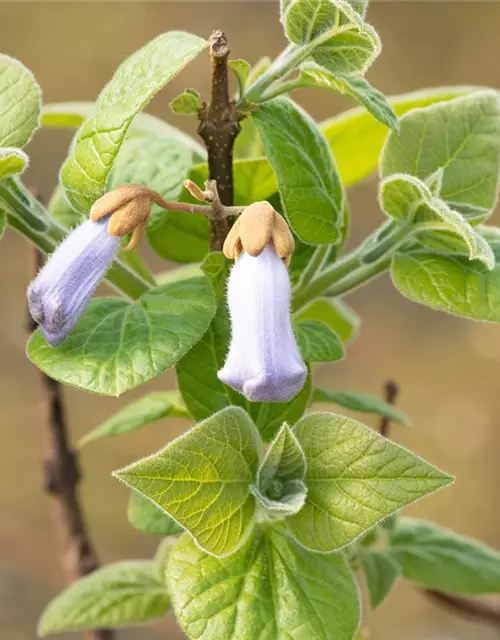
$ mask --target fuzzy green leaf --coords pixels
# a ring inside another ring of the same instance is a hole
[[[396,254],[392,260],[391,275],[393,283],[402,294],[410,299],[435,309],[471,319],[495,322],[500,322],[500,265],[490,271],[481,264],[470,262],[465,256],[448,256],[422,251],[416,252]]]
[[[118,395],[143,384],[177,363],[205,333],[215,312],[215,304],[211,287],[207,277],[200,277],[172,283],[150,290],[133,303],[122,299],[105,298],[92,300],[68,338],[57,348],[50,347],[38,329],[32,336],[28,344],[28,356],[41,370],[54,379],[79,388],[104,395]]]
[[[341,390],[333,390],[321,388],[314,388],[311,402],[330,402],[351,410],[366,413],[371,413],[388,418],[406,426],[411,424],[410,419],[400,410],[377,396],[356,392]]]
[[[386,126],[375,119],[373,115],[360,106],[344,112],[319,124],[319,126],[331,149],[338,165],[338,170],[343,184],[347,188],[364,179],[376,170],[381,150],[388,131]],[[413,109],[427,106],[435,103],[447,101],[459,96],[470,93],[473,87],[456,86],[458,87],[442,87],[422,90],[387,98],[397,116],[401,117],[405,113]],[[359,153],[353,154],[352,149],[357,149]]]
[[[239,96],[242,97],[245,91],[251,69],[251,65],[245,60],[239,59],[237,60],[229,60],[228,65],[229,69],[236,75],[238,82],[239,92]]]
[[[212,416],[166,446],[163,450],[114,473],[121,480],[157,504],[191,534],[198,544],[210,553],[220,556],[232,554],[244,542],[252,529],[255,510],[255,501],[249,490],[256,477],[260,452],[260,440],[257,430],[248,415],[241,408],[231,407]]]
[[[268,158],[275,171],[286,215],[293,229],[300,239],[307,243],[317,244],[328,243],[339,244],[344,236],[345,218],[345,197],[333,157],[324,139],[311,118],[291,101],[280,98],[261,105],[251,114],[260,134]]]
[[[491,90],[477,92],[443,103],[412,111],[401,118],[399,135],[389,134],[381,155],[380,170],[382,178],[397,173],[409,174],[424,180],[442,168],[440,196],[450,207],[471,219],[483,218],[489,215],[495,206],[500,163],[500,101],[497,92]]]
[[[131,433],[150,423],[165,417],[189,417],[189,414],[182,401],[180,394],[176,391],[169,391],[165,392],[153,392],[146,395],[125,407],[103,423],[86,434],[79,442],[80,447],[92,441],[103,438],[118,436],[125,433]]]
[[[305,453],[307,464],[305,481],[308,491],[306,503],[297,515],[287,519],[287,526],[296,539],[306,547],[316,551],[328,552],[340,549],[368,531],[385,518],[405,506],[435,491],[452,482],[453,478],[432,466],[407,450],[384,438],[366,426],[345,417],[326,413],[316,413],[302,418],[295,427],[295,434]]]
[[[376,609],[385,600],[392,590],[397,580],[401,575],[402,571],[400,566],[395,560],[392,555],[386,552],[370,551],[363,551],[361,554],[361,562],[372,609]]]
[[[27,144],[39,126],[41,107],[41,90],[33,75],[21,62],[4,54],[0,54],[0,147],[9,147],[22,148]]]
[[[305,361],[310,362],[333,362],[344,358],[345,354],[343,344],[339,337],[326,323],[316,320],[303,320],[298,322],[294,323],[294,331],[300,351]]]
[[[20,149],[13,147],[8,147],[4,148],[0,148],[0,180],[12,175],[22,173],[28,165],[29,161],[28,156]]]
[[[398,521],[390,539],[390,550],[402,568],[404,578],[429,588],[456,594],[483,594],[500,592],[500,553],[480,542],[455,533],[432,523],[402,516]]]
[[[352,640],[359,623],[360,611],[356,584],[342,554],[320,555],[309,552],[276,530],[269,527],[261,530],[237,553],[226,559],[219,559],[205,553],[196,546],[188,536],[183,536],[172,552],[167,565],[167,581],[178,623],[191,640],[208,640],[234,638],[240,640],[284,640],[290,638],[307,638],[311,640]]]
[[[77,133],[70,153],[61,170],[61,180],[67,196],[74,208],[83,213],[87,213],[94,201],[104,193],[108,176],[129,127],[135,115],[140,112],[153,96],[183,68],[208,46],[208,41],[188,33],[177,31],[172,31],[158,36],[123,62],[97,99],[95,115],[86,120]]]
[[[141,494],[132,490],[127,509],[127,516],[130,524],[140,531],[154,535],[168,536],[182,532],[183,528],[159,507]]]
[[[97,628],[114,628],[139,624],[166,616],[170,607],[170,599],[164,583],[159,580],[154,571],[153,563],[148,561],[127,561],[106,566],[73,583],[50,603],[41,617],[38,628],[38,635],[42,637],[58,632]]]
[[[190,115],[196,115],[202,106],[201,96],[195,89],[186,89],[183,93],[175,97],[169,104],[170,108],[175,114]]]
[[[304,86],[323,88],[340,93],[353,98],[361,104],[377,120],[388,127],[397,131],[399,127],[398,119],[386,97],[361,76],[351,75],[342,76],[333,74],[313,63],[306,63],[301,70],[300,83]]]

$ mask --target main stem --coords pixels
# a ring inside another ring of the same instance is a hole
[[[233,205],[234,199],[233,174],[233,147],[236,138],[241,129],[239,122],[241,117],[229,95],[228,59],[230,51],[225,33],[221,31],[215,31],[211,37],[212,85],[210,103],[200,110],[198,132],[205,144],[208,154],[209,178],[216,181],[221,202],[227,206]],[[210,251],[220,251],[232,224],[231,218],[217,218],[213,217],[210,222],[211,228]]]
[[[44,484],[45,491],[52,497],[61,550],[61,562],[67,578],[70,583],[90,573],[99,567],[99,562],[88,532],[82,507],[79,500],[78,489],[80,474],[77,455],[69,443],[67,424],[61,386],[58,382],[40,372],[41,387],[43,392],[46,418],[44,422],[46,433],[48,455],[44,462],[45,475]],[[85,640],[114,640],[114,632],[110,630],[87,630],[81,634]],[[38,249],[34,249],[34,273],[38,272],[43,263],[43,254]],[[28,329],[30,333],[36,329],[36,324],[28,313]]]

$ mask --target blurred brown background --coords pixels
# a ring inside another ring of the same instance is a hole
[[[348,299],[365,320],[346,362],[322,368],[316,375],[323,384],[378,393],[385,378],[392,377],[401,385],[400,405],[414,419],[414,429],[393,429],[396,439],[458,477],[455,485],[407,510],[500,547],[500,517],[498,513],[500,438],[500,327],[463,321],[416,306],[402,299],[385,277]],[[185,29],[207,37],[215,27],[228,31],[233,55],[254,62],[263,54],[276,55],[285,44],[278,18],[278,0],[263,2],[4,2],[0,3],[0,50],[22,60],[33,71],[43,89],[45,102],[87,100],[94,98],[124,57],[164,30]],[[48,502],[41,490],[41,458],[43,454],[43,412],[37,372],[24,356],[25,289],[31,277],[30,249],[22,238],[9,232],[0,247],[0,632],[1,640],[34,640],[36,620],[45,603],[62,587],[64,579],[57,561],[57,547]],[[386,93],[393,94],[432,85],[472,83],[498,87],[500,3],[400,2],[374,2],[368,16],[381,34],[385,49],[368,77]],[[109,471],[158,448],[187,426],[180,420],[158,423],[131,436],[89,445],[82,456],[85,478],[82,493],[94,539],[103,560],[151,556],[158,541],[135,532],[126,522],[127,491],[111,478]],[[494,639],[499,634],[481,625],[460,621],[430,604],[410,586],[399,585],[391,599],[366,620],[374,640]],[[69,132],[39,131],[29,149],[32,165],[25,181],[39,186],[46,198],[50,195],[70,139]],[[118,399],[106,399],[67,389],[65,393],[73,441],[141,392]],[[155,99],[149,111],[194,134],[195,121],[171,115],[167,102],[187,85],[207,93],[209,73],[208,61],[202,56]],[[354,241],[376,226],[382,217],[376,206],[375,178],[350,191]],[[318,90],[295,96],[316,119],[323,119],[351,106],[348,101]],[[119,637],[140,640],[183,637],[170,620],[161,626],[124,633]],[[175,378],[170,372],[150,385],[149,389],[171,388]]]

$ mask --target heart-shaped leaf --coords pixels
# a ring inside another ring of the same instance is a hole
[[[308,491],[306,502],[300,512],[286,520],[289,530],[301,544],[313,550],[327,552],[342,548],[369,530],[382,520],[404,506],[452,482],[453,478],[433,467],[405,449],[384,438],[366,426],[345,417],[326,413],[316,413],[302,418],[295,427],[294,432],[305,453],[307,465],[305,480]]]
[[[248,415],[241,408],[231,407],[212,416],[169,444],[161,451],[114,473],[122,481],[155,503],[191,534],[198,544],[210,553],[220,556],[232,554],[244,542],[252,529],[255,511],[255,500],[248,487],[254,482],[258,466],[260,453],[260,440],[257,430]]]

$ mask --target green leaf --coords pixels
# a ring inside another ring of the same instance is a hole
[[[343,75],[364,74],[381,52],[381,43],[377,32],[371,27],[365,24],[362,33],[354,30],[344,32],[334,35],[323,44],[315,48],[313,58],[319,65],[336,75]]]
[[[357,107],[322,122],[319,127],[332,151],[338,165],[338,170],[343,184],[347,188],[362,180],[375,171],[378,165],[379,157],[384,141],[387,135],[387,128],[363,108]],[[388,97],[389,102],[397,116],[401,116],[410,110],[453,99],[458,96],[470,93],[474,89],[471,87],[458,86],[426,89],[396,96]],[[352,149],[361,149],[362,153],[353,154]]]
[[[274,529],[269,527],[259,531],[242,549],[228,559],[221,560],[203,552],[187,536],[183,536],[172,552],[167,565],[167,585],[172,595],[172,602],[179,625],[191,640],[208,640],[234,638],[240,640],[300,638],[319,640],[352,640],[359,623],[360,611],[356,584],[342,554],[321,555],[311,553]]]
[[[361,552],[361,562],[372,609],[376,609],[385,600],[392,590],[397,580],[401,575],[402,571],[400,566],[390,554],[386,552],[368,551]]]
[[[496,204],[500,159],[500,100],[495,90],[476,92],[441,104],[437,104],[412,111],[401,118],[399,135],[390,133],[381,154],[380,167],[381,176],[385,177],[395,173],[409,174],[424,180],[441,168],[443,169],[440,196],[449,206],[471,219],[483,219],[490,214]]]
[[[232,554],[246,540],[253,526],[255,510],[255,501],[249,490],[249,486],[255,479],[259,461],[260,438],[256,429],[248,415],[241,408],[231,407],[212,416],[155,454],[114,473],[121,480],[157,504],[191,534],[201,548],[215,555],[222,556]]]
[[[50,603],[41,617],[38,628],[38,635],[44,637],[53,633],[95,628],[114,628],[139,624],[166,616],[170,607],[170,602],[166,587],[155,575],[153,563],[149,561],[127,561],[106,566],[73,583]]]
[[[141,494],[132,490],[128,505],[127,516],[130,524],[140,531],[148,534],[166,536],[177,534],[183,531],[182,527],[159,507]]]
[[[204,334],[215,312],[215,305],[209,281],[205,276],[175,283],[171,283],[149,291],[133,303],[122,299],[96,299],[91,301],[75,328],[61,346],[54,348],[47,343],[38,329],[32,336],[28,344],[28,356],[44,373],[59,381],[89,391],[106,395],[118,395],[143,384],[177,363]]]
[[[6,226],[6,215],[4,211],[0,210],[0,239],[1,239],[4,233]]]
[[[176,540],[165,538],[159,545],[154,557],[154,571],[158,580],[165,584],[166,569],[169,557],[176,543]]]
[[[456,256],[448,256],[427,252],[412,252],[403,254],[396,254],[393,258],[391,269],[392,282],[402,294],[410,299],[435,309],[471,319],[495,322],[500,322],[500,265],[490,271],[481,264],[470,262],[466,257]]]
[[[345,343],[354,338],[356,335],[361,321],[358,315],[340,299],[317,298],[309,305],[303,309],[294,317],[297,322],[305,320],[314,320],[322,322],[328,325],[340,338]]]
[[[313,388],[312,402],[331,402],[348,409],[365,413],[371,413],[388,418],[406,426],[411,424],[410,419],[400,410],[377,396],[356,392],[340,390],[334,390],[319,388]]]
[[[361,76],[353,75],[335,75],[315,64],[310,62],[305,64],[301,70],[300,83],[304,86],[323,88],[343,94],[353,98],[361,104],[377,121],[398,132],[399,126],[398,119],[386,97]]]
[[[318,244],[339,244],[343,239],[345,223],[344,215],[345,201],[342,185],[338,176],[334,159],[324,139],[311,118],[291,101],[280,98],[261,105],[251,114],[259,132],[268,158],[275,171],[286,215],[293,229],[300,239],[307,243]]]
[[[131,433],[150,423],[165,417],[190,417],[182,401],[180,394],[176,391],[168,391],[166,392],[152,392],[133,402],[115,414],[103,423],[86,434],[79,442],[80,447],[92,441],[109,437],[115,437],[125,433]]]
[[[251,487],[252,492],[267,512],[273,516],[286,516],[295,514],[301,509],[305,501],[307,491],[303,481],[306,470],[306,463],[304,454],[300,445],[288,425],[284,424],[271,444],[259,469],[256,486]]]
[[[74,208],[83,213],[87,212],[95,200],[103,195],[109,173],[132,120],[161,88],[166,84],[187,64],[210,44],[198,36],[178,31],[172,31],[158,36],[123,62],[97,99],[95,115],[86,120],[77,133],[70,153],[61,170],[61,180],[67,196]]]
[[[196,115],[202,107],[201,97],[198,91],[191,89],[186,89],[185,91],[174,98],[169,104],[170,107],[173,113],[180,115]]]
[[[27,144],[39,126],[41,106],[41,90],[33,75],[21,62],[4,54],[0,54],[0,147],[11,147],[22,148]]]
[[[28,156],[20,149],[12,147],[8,147],[6,148],[0,148],[0,180],[12,175],[22,173],[26,168],[28,166],[29,160]]]
[[[469,255],[469,260],[478,259],[489,269],[493,269],[495,262],[494,254],[488,243],[478,232],[474,230],[461,213],[455,211],[441,198],[433,196],[428,186],[419,178],[405,174],[393,174],[382,181],[380,185],[380,206],[388,216],[414,224],[424,223],[427,230],[424,235],[439,242],[442,237],[446,238],[451,234],[453,240],[457,236],[459,241],[465,245]]]
[[[305,481],[308,491],[306,503],[299,513],[286,520],[288,528],[300,544],[315,551],[329,552],[340,549],[368,531],[385,518],[410,503],[451,483],[452,477],[440,471],[413,454],[376,433],[371,429],[346,417],[325,413],[317,413],[302,418],[295,427],[295,434],[305,453],[307,464]]]
[[[245,91],[245,89],[249,76],[251,69],[251,65],[245,60],[239,59],[237,60],[231,60],[227,63],[229,68],[236,76],[238,81],[239,93],[239,97],[242,97]]]
[[[480,594],[500,592],[500,553],[482,543],[458,534],[429,522],[406,517],[401,517],[393,531],[390,540],[390,550],[402,568],[404,578],[429,588],[456,594]]]
[[[339,337],[326,323],[316,320],[304,320],[294,323],[294,331],[300,351],[305,361],[310,362],[333,362],[344,358],[345,354],[343,344]]]

